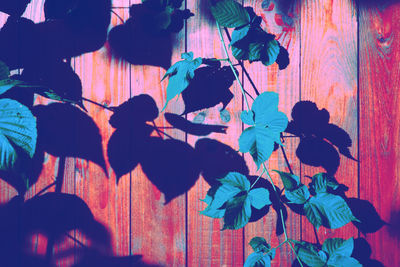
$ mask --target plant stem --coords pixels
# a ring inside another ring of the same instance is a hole
[[[281,206],[281,203],[277,190],[269,173],[265,165],[265,163],[263,163],[263,167],[274,189],[274,191],[277,197],[280,204]],[[283,213],[281,208],[279,205],[279,210],[283,228],[285,237],[285,241],[288,241],[289,239],[287,234],[286,227],[283,216]],[[303,267],[303,266],[291,242],[288,242],[298,261],[301,267]]]
[[[224,51],[230,67],[236,79],[239,84],[241,91],[245,100],[246,106],[247,106],[247,110],[250,111],[250,107],[247,100],[246,96],[245,91],[241,82],[231,61],[229,57],[229,54],[226,47],[222,34],[219,23],[217,21],[216,23],[219,35]]]
[[[262,173],[261,173],[250,187],[250,189],[254,187],[254,186],[258,181],[264,173],[266,171],[263,169]]]
[[[110,107],[107,106],[96,102],[90,99],[82,97],[82,101],[83,100],[85,101],[93,104],[103,108],[114,112],[114,108]]]
[[[253,88],[257,96],[261,94],[259,92],[256,87],[256,86],[252,80],[244,65],[242,61],[238,60],[238,63],[241,67],[243,71]],[[229,41],[231,41],[231,37],[227,28],[225,27],[224,29],[226,34]]]
[[[36,194],[35,195],[33,198],[35,198],[39,196],[52,187],[56,185],[56,182],[54,182],[48,185]]]

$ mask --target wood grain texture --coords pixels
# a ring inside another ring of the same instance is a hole
[[[243,230],[228,230],[220,231],[223,227],[223,219],[215,219],[199,214],[206,207],[205,203],[199,200],[204,198],[210,186],[202,177],[188,193],[188,266],[243,266]],[[188,7],[196,15],[188,20],[187,51],[193,51],[196,57],[211,58],[226,58],[215,23],[215,21],[210,12],[206,1],[188,1]],[[238,141],[241,131],[240,113],[242,106],[242,100],[240,88],[235,81],[233,86],[230,89],[235,96],[226,108],[230,115],[231,119],[228,123],[224,123],[219,116],[219,110],[222,106],[220,104],[216,107],[205,110],[207,116],[203,123],[229,126],[225,134],[214,133],[205,137],[219,141],[238,151]],[[200,138],[188,135],[188,141],[193,147]],[[196,112],[188,115],[188,120],[193,120],[196,115],[201,112]],[[226,44],[230,43],[223,32]]]
[[[76,189],[75,194],[83,199],[88,205],[97,220],[104,224],[110,232],[114,252],[118,255],[130,255],[130,224],[129,220],[130,212],[130,176],[123,177],[117,185],[115,176],[106,159],[106,167],[107,173],[106,175],[100,166],[92,162],[82,159],[76,159],[74,173],[75,177]],[[87,98],[107,106],[117,106],[130,98],[130,65],[123,61],[113,57],[107,45],[105,45],[99,50],[93,53],[85,54],[74,59],[74,69],[81,79],[83,90],[83,97]],[[88,110],[88,114],[93,120],[99,128],[102,139],[102,144],[103,154],[106,155],[108,141],[114,129],[107,123],[112,112],[92,104],[86,102],[85,105]],[[128,11],[124,9],[114,10],[121,18],[128,18]],[[110,27],[121,23],[116,15],[113,15]],[[85,238],[78,232],[77,239],[85,243]]]
[[[357,17],[356,8],[350,1],[323,0],[319,1],[304,1],[301,8],[301,100],[309,100],[315,102],[319,109],[326,108],[330,114],[330,123],[334,123],[345,130],[351,137],[353,144],[350,150],[352,155],[357,158],[358,153],[357,118]],[[349,197],[357,197],[358,191],[358,169],[357,162],[340,155],[340,166],[334,177],[339,181],[350,188],[345,194]],[[357,230],[351,223],[337,230],[330,230],[323,227],[319,230],[319,238],[322,244],[325,238],[336,237],[348,238],[357,235]],[[302,240],[315,242],[313,226],[304,216],[302,222]],[[319,172],[325,172],[325,169],[312,167],[302,164],[301,170],[302,178],[306,175],[312,176]],[[309,184],[308,178],[303,178],[303,183]]]
[[[132,177],[131,206],[131,223],[132,227],[131,238],[131,252],[135,254],[142,254],[145,261],[150,263],[159,264],[163,266],[185,266],[186,256],[186,195],[181,195],[165,205],[165,197],[147,177],[142,170],[141,165],[140,165],[131,173]],[[154,99],[158,107],[159,111],[164,107],[166,99],[166,88],[168,84],[167,78],[164,82],[160,82],[166,71],[160,67],[132,65],[132,76],[131,80],[132,96],[143,94],[148,94]],[[173,52],[171,61],[173,63],[181,59],[181,53],[184,52],[185,38],[185,32],[183,29],[180,33],[172,36]],[[170,101],[165,111],[159,114],[159,117],[155,121],[156,125],[160,127],[166,126],[166,124],[163,113],[168,112],[181,114],[183,110],[183,103],[181,97],[178,101],[174,100]],[[174,130],[166,129],[165,132],[175,139],[185,141],[185,135],[178,131]],[[160,168],[157,161],[153,161],[153,168]],[[140,0],[131,1],[132,4],[141,3]],[[170,139],[166,136],[163,136],[164,139]],[[172,152],[170,157],[174,157]],[[153,135],[157,136],[155,132]]]
[[[258,62],[246,65],[252,79],[260,92],[273,91],[279,93],[279,110],[285,113],[290,120],[291,109],[300,98],[300,90],[299,86],[300,72],[300,1],[295,1],[286,5],[287,13],[293,20],[291,24],[282,24],[280,18],[281,14],[276,5],[272,10],[262,8],[262,1],[252,0],[254,1],[245,1],[245,6],[249,6],[253,7],[256,13],[263,18],[263,22],[262,26],[266,31],[276,35],[280,44],[288,50],[290,59],[290,65],[284,70],[279,70],[278,65],[274,64],[267,67]],[[284,239],[284,235],[276,236],[276,230],[278,217],[276,211],[270,207],[269,213],[261,219],[256,222],[248,224],[245,228],[245,253],[246,257],[254,251],[248,244],[251,239],[256,236],[262,236],[274,247],[278,246]],[[277,170],[289,172],[288,168],[281,150],[279,149],[272,154],[266,165],[273,179],[275,185],[282,189],[283,185],[278,175],[270,170]],[[299,142],[294,138],[286,138],[285,143],[285,151],[292,169],[296,175],[300,175],[300,163],[295,154],[295,150]],[[272,266],[291,266],[292,262],[295,257],[290,247],[287,244],[278,249],[275,257],[272,262]],[[286,227],[289,238],[300,240],[301,228],[299,216],[288,209],[288,218],[286,222]],[[256,167],[250,155],[246,154],[245,157],[253,175],[259,174],[262,170],[257,171]],[[245,78],[245,89],[256,97],[249,81]],[[268,179],[265,173],[262,178]]]
[[[399,152],[400,102],[399,88],[400,80],[400,19],[400,3],[386,4],[379,4],[375,2],[360,3],[359,13],[359,36],[360,48],[359,52],[360,98],[360,198],[370,201],[377,210],[383,220],[390,224],[375,233],[367,234],[367,239],[372,249],[372,258],[379,260],[386,266],[398,266],[400,262],[399,250],[400,246],[400,212],[399,183],[400,167],[399,162],[400,156]]]

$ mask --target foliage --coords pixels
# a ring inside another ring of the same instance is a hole
[[[90,256],[86,255],[76,266],[119,266],[121,258],[104,255],[100,251],[107,251],[110,241],[104,228],[95,220],[88,206],[78,197],[61,193],[63,182],[65,157],[78,157],[95,162],[108,174],[103,153],[100,131],[90,116],[73,105],[77,105],[85,110],[82,101],[86,100],[113,112],[108,123],[115,129],[107,145],[108,162],[116,175],[116,183],[140,164],[144,173],[156,188],[165,195],[165,204],[188,191],[201,175],[211,185],[203,201],[207,206],[199,213],[212,218],[223,218],[223,230],[237,230],[265,216],[272,206],[277,215],[277,235],[285,234],[284,241],[273,248],[264,237],[253,237],[249,243],[253,251],[246,259],[243,267],[270,266],[278,248],[286,244],[291,247],[300,266],[362,266],[354,255],[355,245],[353,238],[346,240],[339,238],[326,239],[322,245],[290,239],[286,230],[287,207],[308,219],[317,232],[321,226],[330,229],[337,229],[351,222],[364,226],[369,217],[357,211],[355,202],[345,196],[343,188],[333,176],[339,166],[339,153],[354,160],[349,149],[352,144],[350,137],[342,128],[329,122],[329,112],[308,101],[301,101],[293,107],[291,121],[278,109],[279,95],[274,92],[259,92],[254,86],[257,96],[249,107],[247,95],[251,95],[244,89],[223,42],[226,58],[222,59],[195,57],[193,52],[182,53],[181,60],[172,65],[158,64],[168,69],[161,81],[168,77],[164,110],[172,99],[181,94],[185,105],[183,114],[164,113],[164,117],[171,126],[192,135],[203,136],[213,133],[226,133],[228,126],[203,124],[208,109],[221,103],[220,118],[226,124],[232,117],[226,108],[234,97],[230,89],[236,79],[248,109],[240,113],[240,120],[248,126],[238,138],[239,152],[249,153],[261,173],[257,176],[251,174],[242,156],[234,149],[213,139],[199,139],[194,147],[163,132],[154,122],[160,114],[157,104],[150,95],[137,95],[116,107],[108,107],[82,97],[82,82],[69,64],[63,61],[66,56],[45,55],[46,60],[35,65],[30,60],[22,61],[23,74],[11,76],[8,64],[0,61],[0,171],[14,175],[1,177],[17,189],[19,195],[4,206],[0,206],[0,214],[12,218],[0,222],[11,229],[0,241],[12,241],[9,249],[4,251],[17,255],[26,266],[33,266],[31,260],[38,260],[42,266],[48,266],[49,255],[44,259],[34,259],[24,253],[25,248],[15,240],[26,237],[29,232],[40,231],[49,237],[48,254],[56,239],[72,230],[79,229],[101,249]],[[289,54],[272,35],[261,28],[261,18],[249,7],[245,7],[233,0],[210,0],[210,10],[215,19],[222,43],[221,27],[233,29],[230,44],[231,53],[245,72],[243,61],[258,62],[268,66],[276,62],[281,70],[289,65]],[[137,39],[145,43],[138,49],[121,45],[148,57],[146,45],[160,45],[149,40],[167,40],[171,32],[179,32],[183,27],[183,22],[193,15],[188,9],[180,10],[183,0],[142,0],[142,4],[132,5],[129,18],[122,27],[129,36],[132,29],[146,37]],[[279,146],[285,153],[283,131],[301,139],[296,154],[302,163],[314,166],[322,166],[328,172],[315,174],[308,185],[302,183],[300,177],[293,173],[285,155],[285,160],[290,172],[275,170],[283,185],[282,189],[275,185],[265,163]],[[44,166],[44,151],[60,158],[59,169],[55,184],[56,193],[37,194],[31,200],[23,201],[24,193],[35,181],[36,165]],[[60,20],[71,13],[79,18],[79,6],[69,13],[70,5],[58,7],[49,1],[46,5],[46,18]],[[33,106],[33,100],[29,98],[25,106],[19,97],[24,94],[32,97],[34,93],[63,103]],[[377,225],[367,225],[365,232],[377,231],[384,224],[372,206]],[[201,111],[192,122],[181,116],[196,111]],[[126,260],[130,264],[140,263],[140,257],[131,256]],[[146,39],[147,31],[154,35],[164,35],[161,39]],[[19,190],[17,179],[24,181],[25,190]],[[81,53],[88,48],[80,48],[79,53],[66,53],[69,56]],[[39,221],[31,216],[36,213],[40,214]],[[18,97],[11,97],[14,89]],[[19,65],[11,61],[14,69]],[[228,66],[221,66],[221,62],[226,62]],[[28,232],[19,233],[23,228]],[[264,6],[270,1],[263,1]]]

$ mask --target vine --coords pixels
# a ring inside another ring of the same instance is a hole
[[[337,229],[351,222],[356,225],[366,223],[350,206],[344,194],[343,186],[336,181],[334,175],[339,165],[339,153],[354,160],[350,153],[351,139],[343,129],[329,122],[329,112],[308,101],[301,101],[293,107],[291,121],[278,109],[279,97],[277,93],[258,90],[242,61],[259,62],[266,66],[277,64],[280,70],[289,65],[289,54],[274,36],[261,28],[261,17],[257,16],[251,7],[244,7],[234,0],[210,0],[210,10],[216,21],[216,26],[224,55],[223,59],[195,57],[192,52],[182,54],[182,60],[170,66],[170,35],[183,29],[184,21],[194,15],[188,9],[180,10],[183,0],[143,0],[141,4],[131,5],[130,18],[125,22],[113,11],[123,23],[111,30],[108,37],[111,48],[131,64],[146,64],[164,67],[167,71],[161,81],[168,79],[165,105],[160,112],[153,98],[144,94],[135,96],[118,106],[113,107],[82,97],[82,86],[79,76],[72,70],[70,57],[96,49],[103,39],[110,13],[104,11],[104,16],[90,13],[100,26],[86,25],[96,38],[86,47],[76,47],[74,42],[57,49],[57,56],[53,58],[44,50],[40,50],[46,62],[35,68],[36,57],[20,59],[1,54],[0,69],[0,168],[2,178],[18,190],[18,196],[7,204],[5,213],[22,224],[14,226],[5,239],[17,239],[5,253],[15,254],[23,264],[36,260],[25,254],[25,248],[20,236],[26,238],[32,231],[44,232],[48,238],[45,259],[38,259],[42,266],[51,266],[54,259],[53,248],[60,236],[67,236],[87,251],[94,249],[85,256],[83,262],[99,262],[99,258],[113,266],[119,259],[100,252],[110,251],[110,241],[106,230],[94,218],[88,206],[79,197],[62,193],[66,156],[83,158],[98,164],[108,174],[98,127],[87,114],[83,101],[112,112],[109,123],[115,129],[107,145],[108,162],[116,175],[116,182],[140,164],[145,175],[165,195],[165,203],[189,191],[201,174],[211,186],[202,201],[208,205],[199,213],[209,217],[223,219],[223,229],[237,230],[267,215],[271,206],[277,213],[277,235],[284,235],[284,240],[273,249],[264,237],[253,237],[249,243],[253,250],[244,263],[245,267],[270,266],[277,249],[288,244],[299,266],[321,267],[326,266],[361,266],[359,259],[352,256],[356,244],[353,239],[329,238],[320,243],[317,232],[321,226],[331,229]],[[234,96],[229,89],[236,80],[246,105],[239,118],[246,127],[238,139],[239,152],[250,154],[259,174],[252,177],[243,158],[230,147],[211,139],[199,139],[194,147],[167,134],[163,129],[177,129],[196,136],[205,136],[211,133],[226,133],[227,126],[202,124],[200,116],[191,123],[182,115],[204,110],[222,103],[220,114],[222,120],[227,123],[230,118],[225,109]],[[325,168],[326,172],[313,175],[308,186],[302,183],[291,167],[284,148],[285,138],[300,138],[296,154],[302,163]],[[287,207],[307,218],[314,228],[317,244],[292,239],[288,234],[286,221]],[[37,182],[44,160],[44,151],[59,158],[58,174],[54,181],[28,200],[24,201],[24,195],[31,186]],[[81,25],[71,24],[71,16],[78,18],[91,10],[75,10],[75,6],[64,6],[60,10],[54,2],[45,6],[47,23],[59,22],[79,31]],[[289,172],[274,170],[284,185],[282,189],[275,185],[266,164],[273,152],[280,148]],[[181,94],[186,108],[181,115],[164,113],[164,117],[171,126],[163,127],[157,126],[155,121],[175,97]],[[77,229],[82,231],[97,245],[92,247],[83,243],[67,232]],[[239,65],[250,83],[256,96],[246,91],[236,69]],[[33,94],[61,102],[33,106]],[[229,158],[229,166],[218,169],[209,167],[224,156]],[[6,6],[4,10],[20,17],[23,7]],[[153,61],[147,54],[166,52],[167,56],[160,61]],[[21,18],[26,36],[36,25]],[[207,150],[208,146],[218,147],[220,154],[212,158]],[[11,75],[9,67],[13,69],[24,67],[21,75]],[[129,258],[131,264],[142,264],[140,258],[134,255]],[[15,21],[13,16],[5,27],[10,33]],[[69,33],[66,39],[85,38],[75,33]],[[30,215],[39,213],[44,221],[36,221]],[[157,46],[165,41],[165,52],[149,45]],[[105,1],[101,8],[109,11],[111,2]],[[330,157],[328,162],[320,159],[327,150]],[[308,114],[316,121],[314,126],[309,123]],[[223,30],[230,45],[225,44]],[[81,218],[79,222],[71,221],[73,217]],[[46,192],[55,186],[55,192]],[[230,54],[238,61],[235,65]]]

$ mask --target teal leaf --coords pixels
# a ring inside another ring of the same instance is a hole
[[[355,258],[348,256],[344,256],[337,254],[336,254],[329,258],[329,259],[327,263],[328,267],[362,267],[363,265],[358,262]]]
[[[255,253],[251,253],[247,258],[244,264],[244,267],[270,267],[271,265],[271,258],[269,254],[265,255],[261,252],[253,252]]]
[[[305,185],[302,185],[292,191],[286,190],[285,193],[286,198],[292,203],[299,204],[304,204],[310,197],[310,193],[308,189]]]
[[[8,78],[10,75],[10,71],[8,66],[2,61],[0,61],[0,80],[8,79]]]
[[[253,125],[255,124],[254,117],[255,116],[254,112],[250,110],[251,111],[242,111],[241,114],[241,121],[246,124],[249,125]]]
[[[237,60],[247,60],[249,57],[249,52],[243,49],[235,47],[236,46],[232,46],[231,48],[232,54]]]
[[[288,191],[292,191],[299,187],[300,183],[300,178],[297,176],[293,174],[279,171],[277,170],[272,170],[279,174],[284,186],[285,190]]]
[[[276,61],[279,54],[280,48],[279,43],[275,40],[272,40],[268,41],[265,47],[266,51],[265,50],[264,58],[261,60],[264,65],[267,66],[268,66],[272,64]]]
[[[354,248],[354,239],[352,238],[347,239],[349,240],[345,240],[341,238],[329,238],[331,239],[326,239],[322,246],[322,249],[330,255],[334,255],[335,254],[345,256],[351,256]]]
[[[231,42],[230,41],[230,46],[235,46],[238,42],[243,40],[246,36],[248,33],[250,29],[250,25],[246,25],[246,26],[240,28],[236,28],[232,33]],[[239,46],[237,46],[237,48],[242,48]]]
[[[223,121],[221,122],[228,123],[231,119],[231,117],[229,111],[225,109],[219,111],[220,119]]]
[[[262,92],[254,101],[251,109],[255,114],[255,123],[257,126],[261,126],[263,127],[268,126],[269,128],[271,121],[271,116],[275,115],[278,111],[279,96],[277,93],[273,92]],[[282,129],[280,129],[281,131],[285,130],[286,127]]]
[[[254,237],[250,240],[249,244],[255,252],[259,252],[266,253],[271,249],[271,247],[267,242],[265,238],[261,237]]]
[[[0,81],[0,95],[5,93],[6,92],[10,89],[14,87],[23,83],[22,81],[9,79],[10,78],[6,78],[1,80]]]
[[[328,228],[332,229],[336,229],[341,227],[353,220],[358,221],[354,216],[351,211],[349,207],[343,198],[339,196],[327,193],[320,193],[313,197],[304,205],[304,209],[306,216],[314,226],[318,229],[321,224]]]
[[[269,192],[267,189],[263,188],[257,188],[249,191],[248,197],[249,197],[251,205],[257,209],[261,209],[267,205],[269,205],[273,203],[270,201]]]
[[[301,261],[308,265],[309,266],[316,267],[320,267],[325,266],[326,260],[326,255],[319,253],[317,249],[313,244],[305,242],[299,242],[297,241],[294,243],[296,252]]]
[[[267,128],[253,127],[249,127],[243,131],[239,139],[239,151],[245,153],[249,152],[257,166],[259,168],[261,164],[267,160],[271,155],[273,151],[276,138],[279,138],[279,133],[276,133]]]
[[[167,92],[166,103],[162,110],[163,111],[168,104],[168,102],[181,93],[185,90],[194,76],[194,72],[202,63],[202,58],[193,59],[193,51],[188,53],[184,53],[181,55],[182,61],[179,61],[169,68],[164,76],[161,81],[168,77],[169,77],[169,80],[167,88]]]
[[[34,155],[36,147],[37,136],[36,119],[27,107],[14,100],[8,99],[0,99],[0,169],[7,170],[13,167],[18,156],[15,146],[24,151],[31,157]]]
[[[216,20],[221,26],[231,28],[239,27],[244,25],[250,23],[250,17],[246,9],[240,4],[233,0],[223,0],[221,1],[217,1],[215,4],[211,5],[211,12]]]
[[[240,189],[242,191],[248,191],[250,188],[250,183],[247,177],[244,175],[240,173],[236,172],[230,172],[223,178],[218,180],[220,181],[222,185],[228,185],[233,186]]]
[[[263,50],[264,46],[265,45],[261,42],[253,42],[248,45],[249,52],[248,59],[250,62],[259,61],[261,60]]]
[[[225,209],[215,209],[208,207],[202,211],[200,211],[200,214],[213,218],[222,218],[225,214]]]
[[[250,200],[247,196],[247,192],[240,196],[235,196],[232,200],[228,201],[226,205],[226,209],[224,217],[224,225],[222,230],[228,229],[232,229],[234,230],[239,229],[243,227],[248,223],[251,216],[251,207]]]
[[[330,188],[334,189],[334,190],[338,188],[339,184],[335,179],[335,178],[331,176],[326,173],[318,173],[312,177],[312,183],[311,181],[310,186],[318,195],[318,193],[322,193],[327,192],[327,189]]]

